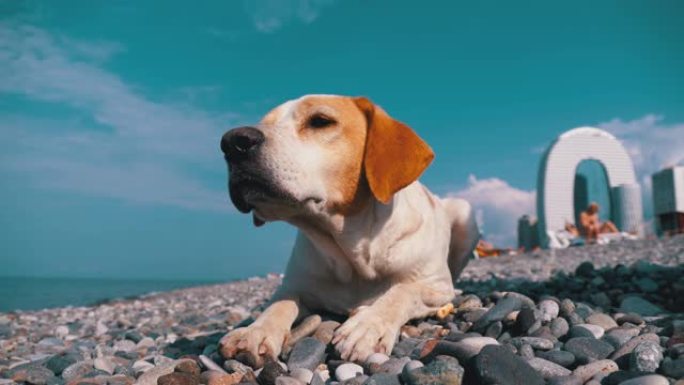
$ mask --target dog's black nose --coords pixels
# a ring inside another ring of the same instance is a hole
[[[258,148],[261,143],[263,143],[265,138],[262,132],[255,128],[251,127],[239,127],[226,132],[221,139],[221,151],[227,156],[229,161],[238,161],[246,158]]]

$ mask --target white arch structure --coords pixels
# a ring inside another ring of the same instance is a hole
[[[596,128],[588,127],[580,127],[568,131],[559,136],[547,149],[544,153],[540,165],[537,183],[537,210],[539,221],[540,239],[546,247],[548,232],[562,230],[567,222],[574,223],[574,183],[576,170],[580,162],[588,159],[597,160],[604,166],[608,179],[609,189],[623,185],[633,185],[637,184],[634,168],[631,160],[624,147],[612,134]]]

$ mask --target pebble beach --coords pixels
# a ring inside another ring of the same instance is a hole
[[[218,341],[229,329],[250,323],[263,309],[263,305],[281,281],[281,276],[276,274],[231,283],[191,288],[121,300],[113,300],[93,306],[0,313],[0,384],[197,385],[270,384],[357,384],[398,385],[402,384],[597,385],[684,385],[684,235],[660,240],[641,240],[473,260],[461,276],[454,300],[440,314],[405,325],[391,355],[375,353],[363,364],[340,361],[330,343],[333,331],[343,319],[325,315],[310,316],[296,326],[278,361],[267,362],[262,370],[249,367],[249,357],[226,361],[219,353]]]

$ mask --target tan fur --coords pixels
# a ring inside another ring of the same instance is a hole
[[[412,129],[404,124],[390,117],[379,107],[366,98],[356,98],[355,102],[367,118],[368,126],[364,162],[366,177],[374,196],[383,203],[388,203],[392,196],[398,191],[416,180],[433,160],[434,154],[430,147],[416,135]]]

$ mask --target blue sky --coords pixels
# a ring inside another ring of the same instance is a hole
[[[417,8],[415,2],[390,1],[274,0],[217,1],[198,4],[176,1],[85,1],[0,1],[0,262],[6,275],[200,279],[228,279],[281,270],[289,254],[295,231],[282,223],[253,229],[250,217],[238,214],[229,204],[226,189],[226,169],[217,147],[221,133],[231,127],[252,122],[280,102],[309,93],[365,94],[412,127],[432,145],[438,157],[421,179],[436,193],[464,196],[474,202],[488,237],[501,245],[513,243],[516,216],[533,211],[537,165],[544,146],[565,130],[582,125],[600,126],[620,136],[632,155],[648,201],[648,175],[663,166],[682,162],[684,150],[684,6],[680,1],[533,2],[429,2]]]

